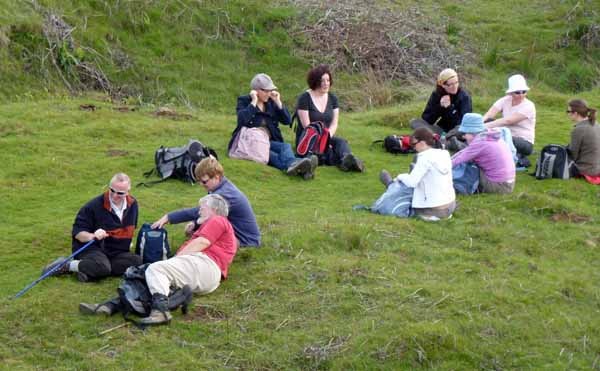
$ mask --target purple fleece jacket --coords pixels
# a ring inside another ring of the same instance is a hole
[[[515,180],[515,165],[513,161],[511,153],[507,145],[501,138],[501,132],[494,130],[490,130],[479,134],[473,140],[467,147],[455,154],[452,158],[452,165],[453,167],[462,163],[473,161],[483,172],[489,181],[497,183],[511,181]]]

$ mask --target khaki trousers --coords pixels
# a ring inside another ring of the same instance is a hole
[[[220,269],[215,262],[202,252],[189,255],[182,255],[173,257],[167,260],[152,263],[147,269],[145,273],[147,285],[152,294],[158,293],[168,296],[171,287],[180,288],[187,284],[194,293],[207,294],[213,291],[219,286],[221,278],[221,273]]]

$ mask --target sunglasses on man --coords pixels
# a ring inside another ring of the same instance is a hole
[[[118,191],[114,189],[111,187],[109,187],[110,192],[111,192],[120,196],[124,196],[128,194],[130,192],[128,191]]]

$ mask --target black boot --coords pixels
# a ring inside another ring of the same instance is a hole
[[[168,297],[162,294],[154,293],[152,299],[152,308],[151,312],[148,317],[142,318],[140,321],[141,324],[146,325],[153,325],[166,324],[172,319],[172,315],[170,313],[168,309]]]

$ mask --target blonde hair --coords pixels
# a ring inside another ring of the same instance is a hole
[[[198,163],[195,168],[194,171],[195,178],[198,180],[204,176],[208,176],[209,178],[213,178],[216,176],[222,177],[224,174],[224,170],[222,166],[215,157],[211,156],[205,158]]]

